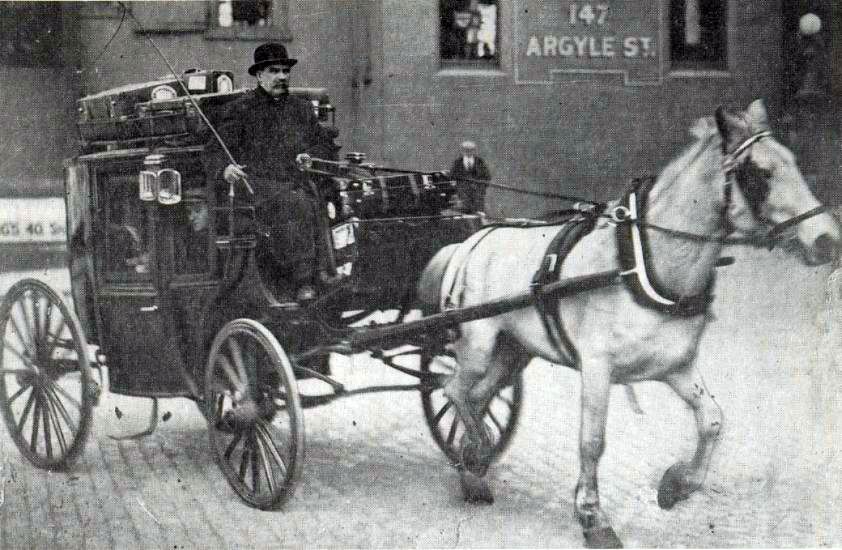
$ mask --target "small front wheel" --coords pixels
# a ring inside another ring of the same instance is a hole
[[[236,319],[223,326],[212,343],[206,370],[205,393],[206,416],[209,424],[210,444],[217,463],[233,489],[248,505],[265,510],[279,508],[293,493],[301,475],[304,455],[304,434],[303,413],[291,363],[279,342],[265,326],[251,319]]]
[[[6,425],[16,445],[27,460],[38,467],[50,470],[65,470],[81,454],[88,436],[99,389],[93,380],[88,357],[88,346],[79,322],[75,315],[49,286],[35,279],[24,279],[12,286],[6,294],[0,309],[0,405]]]

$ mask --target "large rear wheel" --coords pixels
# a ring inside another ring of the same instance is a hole
[[[51,470],[65,469],[79,456],[86,442],[99,389],[92,378],[88,355],[88,346],[78,319],[50,287],[36,279],[24,279],[12,286],[5,296],[0,309],[0,405],[6,425],[16,445],[24,456],[35,466]]]
[[[459,366],[454,355],[449,349],[435,354],[425,350],[421,354],[420,371],[432,374],[430,388],[421,391],[421,401],[426,422],[437,445],[454,465],[460,462],[459,446],[464,430],[464,425],[453,404],[444,394],[443,388]],[[484,421],[493,442],[493,455],[495,460],[507,449],[516,430],[521,410],[523,395],[522,367],[526,365],[519,365],[512,374],[496,391],[485,410]]]
[[[209,423],[210,444],[217,463],[234,491],[249,505],[263,510],[279,508],[293,493],[301,475],[304,455],[304,433],[303,414],[291,363],[279,342],[265,326],[250,319],[238,319],[228,323],[219,331],[212,344],[206,371],[205,392],[206,415]]]

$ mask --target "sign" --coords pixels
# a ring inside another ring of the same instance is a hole
[[[65,242],[65,210],[63,198],[48,197],[46,198],[0,198],[0,243]]]
[[[593,2],[558,0],[516,0],[515,13],[515,75],[517,83],[549,83],[555,81],[605,77],[621,78],[626,85],[660,84],[662,76],[663,19],[660,2],[650,2],[643,0],[609,0]]]

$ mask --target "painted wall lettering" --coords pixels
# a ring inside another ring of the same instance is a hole
[[[627,84],[658,83],[661,78],[662,13],[659,2],[631,2],[624,0],[608,0],[600,2],[572,2],[564,0],[517,0],[515,28],[516,54],[516,74],[518,82],[545,82],[573,77],[581,79],[583,75],[616,74]]]

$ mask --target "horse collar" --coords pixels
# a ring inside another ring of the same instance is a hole
[[[648,194],[654,183],[653,178],[642,182],[638,180],[624,198],[620,206],[615,209],[612,215],[617,223],[617,240],[622,279],[639,305],[673,315],[687,317],[705,313],[713,299],[712,293],[714,278],[710,279],[703,292],[694,296],[680,296],[672,292],[659,282],[650,268],[651,256],[647,235],[640,227],[645,217],[645,211]]]

